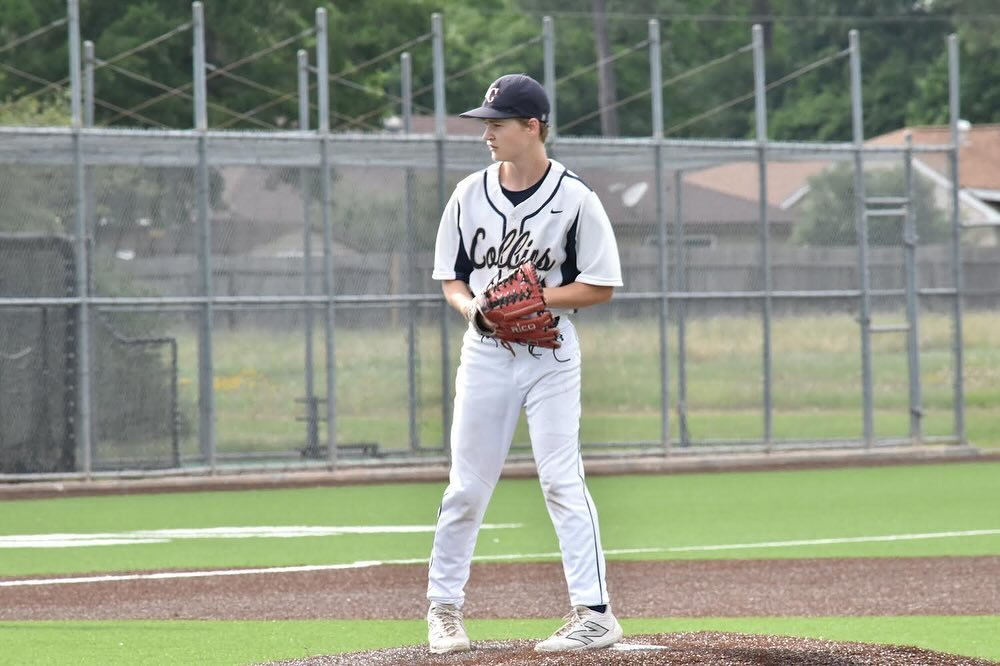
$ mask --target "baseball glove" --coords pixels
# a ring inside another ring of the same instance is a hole
[[[560,347],[558,321],[547,308],[537,270],[533,263],[528,262],[518,267],[514,272],[502,280],[492,282],[481,294],[470,302],[466,315],[480,334],[498,339],[508,347],[512,342],[554,349]]]

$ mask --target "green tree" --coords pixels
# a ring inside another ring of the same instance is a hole
[[[18,46],[13,46],[16,41],[65,16],[66,12],[65,2],[57,0],[0,0],[0,48],[4,49],[0,55],[5,66],[0,72],[0,115],[7,123],[10,119],[9,113],[17,101],[29,94],[46,104],[59,97],[59,86],[50,87],[46,84],[68,78],[68,49],[65,28],[55,26]]]
[[[210,127],[255,129],[294,126],[298,116],[296,93],[298,48],[308,49],[314,66],[315,34],[296,36],[313,28],[316,5],[327,7],[329,24],[329,70],[332,75],[349,72],[331,83],[332,125],[343,124],[345,119],[360,116],[386,104],[385,92],[398,93],[398,58],[365,67],[365,63],[429,31],[431,13],[439,7],[428,0],[389,0],[336,3],[307,0],[263,0],[254,4],[232,0],[214,0],[205,4],[206,49]],[[94,42],[97,59],[107,61],[135,48],[140,50],[108,65],[99,65],[95,73],[97,125],[191,127],[193,123],[191,31],[179,29],[191,20],[191,4],[164,0],[146,0],[124,5],[116,0],[91,0],[81,4],[81,36]],[[58,27],[3,55],[8,64],[28,76],[15,76],[8,71],[0,80],[0,101],[35,94],[41,85],[32,77],[54,82],[69,78],[65,27]],[[58,0],[0,0],[0,47],[65,16],[65,2]],[[426,43],[413,49],[415,71],[431,71],[431,51]],[[374,114],[360,129],[378,127],[385,110]],[[173,31],[178,31],[150,48],[138,48]]]
[[[1000,80],[995,76],[993,64],[1000,61],[1000,32],[996,29],[1000,22],[996,3],[992,0],[941,0],[942,7],[956,16],[954,23],[959,43],[961,115],[974,123],[1000,123]],[[906,106],[907,116],[911,124],[943,124],[949,121],[948,97],[949,93],[947,50],[943,50],[918,80],[916,93]]]
[[[68,126],[71,122],[68,102],[63,94],[54,99],[47,99],[36,97],[26,97],[11,101],[0,110],[0,126],[33,126],[37,127],[54,126]]]
[[[803,205],[802,218],[793,233],[793,242],[809,245],[854,245],[857,241],[854,211],[854,169],[847,165],[839,165],[833,169],[809,179],[810,190]],[[918,242],[925,245],[944,241],[948,238],[949,228],[945,214],[934,204],[932,186],[915,174],[913,181],[912,203]],[[876,168],[865,171],[865,197],[900,197],[906,192],[903,168]],[[903,244],[903,218],[870,218],[868,225],[868,241],[871,245],[896,246]]]
[[[616,78],[620,134],[624,136],[649,136],[652,130],[648,47],[642,43],[648,38],[648,20],[660,19],[663,79],[678,79],[664,88],[664,125],[672,137],[712,136],[733,124],[739,128],[737,136],[743,136],[748,129],[746,108],[752,109],[752,103],[721,110],[702,119],[694,120],[696,116],[752,89],[749,55],[738,56],[718,66],[690,75],[691,71],[722,55],[734,52],[749,41],[749,23],[732,22],[708,23],[690,19],[689,15],[705,8],[685,0],[637,0],[620,3],[607,0],[606,5],[609,34]],[[539,19],[546,13],[554,18],[556,37],[556,68],[559,126],[568,125],[566,133],[576,135],[600,135],[594,24],[589,1],[518,0],[522,10]],[[745,17],[749,10],[744,3],[718,3],[722,11]]]
[[[774,81],[808,64],[836,54],[847,47],[849,30],[858,29],[861,55],[864,128],[866,136],[873,136],[897,129],[907,123],[906,102],[917,93],[919,78],[945,48],[945,38],[951,27],[949,16],[939,3],[922,3],[909,0],[844,0],[834,3],[817,0],[772,0],[778,20],[773,48],[768,52],[768,80]],[[769,92],[769,126],[773,137],[784,139],[850,140],[852,133],[850,85],[848,58],[844,57],[832,61]]]
[[[650,17],[661,21],[664,79],[677,79],[665,88],[665,125],[672,137],[748,137],[754,133],[751,57],[746,49],[754,21],[765,25],[768,82],[797,74],[767,92],[771,137],[792,140],[849,140],[851,116],[847,59],[841,56],[852,27],[860,30],[866,136],[872,136],[910,124],[941,121],[947,117],[946,34],[957,30],[961,36],[963,116],[975,123],[996,122],[1000,114],[1000,82],[991,71],[999,55],[996,0],[738,0],[605,0],[611,53],[624,55],[614,63],[620,132],[627,137],[651,133],[648,55],[644,46]],[[210,126],[249,129],[296,125],[296,49],[312,49],[315,4],[329,8],[332,125],[336,130],[379,130],[383,118],[399,112],[398,48],[407,43],[413,62],[416,113],[432,112],[432,52],[426,36],[434,10],[444,14],[447,106],[451,113],[477,103],[487,82],[512,70],[542,77],[541,18],[549,14],[555,19],[558,118],[570,134],[599,135],[594,24],[590,0],[502,0],[484,9],[460,0],[398,0],[362,1],[266,0],[256,3],[216,0],[205,4]],[[185,30],[96,71],[98,125],[191,127],[191,31]],[[89,0],[81,6],[81,36],[94,41],[98,58],[107,60],[180,28],[191,19],[190,3],[150,0],[123,4],[114,0]],[[67,80],[66,27],[56,27],[2,54],[8,68],[0,72],[0,111],[14,99],[37,94],[42,82]],[[0,0],[0,48],[66,15],[63,0]],[[806,72],[799,71],[829,56],[833,60]]]
[[[479,6],[457,2],[446,2],[443,11],[445,48],[446,100],[449,113],[457,113],[479,105],[487,86],[501,75],[514,72],[525,73],[542,81],[543,71],[542,45],[539,39],[542,31],[541,17],[533,17],[517,11],[516,4],[510,0],[503,0],[489,9],[489,13],[484,16]],[[433,109],[433,98],[428,90],[422,101],[423,106]],[[425,83],[430,86],[430,63],[426,63]],[[416,77],[418,62],[414,60],[414,72]]]

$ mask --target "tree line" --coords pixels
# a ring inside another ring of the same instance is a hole
[[[753,90],[751,55],[745,51],[754,22],[764,27],[768,82],[787,80],[768,91],[769,135],[782,140],[845,140],[851,133],[848,63],[842,55],[850,28],[860,30],[866,136],[871,136],[904,126],[947,122],[948,91],[946,37],[953,32],[960,36],[962,115],[974,123],[1000,122],[1000,83],[991,70],[1000,57],[1000,10],[993,0],[538,0],[499,0],[486,9],[458,0],[394,0],[335,2],[313,0],[205,1],[210,127],[256,129],[297,126],[296,49],[315,49],[314,12],[319,5],[328,10],[332,111],[331,126],[336,130],[368,131],[381,129],[385,118],[399,113],[400,68],[398,50],[405,44],[412,57],[416,113],[429,113],[433,107],[430,15],[443,13],[448,109],[451,114],[477,104],[488,82],[503,73],[517,70],[542,78],[541,17],[552,16],[555,25],[558,120],[564,134],[642,136],[651,133],[648,53],[644,46],[650,17],[660,21],[663,47],[665,126],[669,137],[748,137],[754,133],[753,99],[738,100]],[[105,62],[150,42],[163,41],[96,69],[96,125],[182,128],[192,126],[191,71],[190,4],[159,0],[126,4],[113,0],[85,0],[80,6],[81,36],[94,42],[97,58]],[[66,16],[65,0],[0,0],[0,119],[1,123],[51,122],[51,107],[64,108],[66,93],[54,87],[38,95],[45,82],[66,81],[68,66],[66,28],[60,25],[10,48],[5,47]]]

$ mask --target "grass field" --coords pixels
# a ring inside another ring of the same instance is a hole
[[[602,514],[602,537],[610,559],[876,557],[1000,555],[1000,462],[870,468],[592,478],[589,485]],[[433,525],[443,483],[431,483],[231,492],[191,493],[4,501],[0,539],[13,535],[122,533],[132,530],[189,529],[234,526],[304,526]],[[260,622],[0,622],[3,663],[22,664],[249,663],[275,659],[423,642],[424,623],[416,619],[390,622],[332,621]],[[75,548],[0,548],[0,577],[171,568],[245,567],[427,558],[432,533],[418,532],[290,538],[178,539],[170,542]],[[625,619],[622,626],[631,633],[713,629],[917,645],[925,648],[1000,660],[1000,616],[904,617],[655,618]],[[489,523],[518,523],[521,527],[490,532],[477,543],[476,557],[547,553],[539,559],[556,559],[557,544],[535,480],[502,480],[485,519]],[[552,621],[511,619],[500,621],[472,620],[470,629],[478,639],[539,637],[551,630]],[[613,551],[636,548],[654,549],[641,555],[617,555]],[[892,535],[910,535],[905,539],[880,539]]]
[[[859,439],[863,433],[858,324],[847,315],[775,318],[772,332],[774,437],[778,439]],[[214,343],[218,442],[220,451],[264,451],[300,449],[305,439],[305,424],[295,419],[305,411],[296,400],[305,395],[303,336],[250,329],[220,330]],[[655,320],[605,321],[595,318],[577,321],[584,343],[583,442],[660,441],[660,408],[659,341]],[[690,321],[687,330],[687,404],[690,436],[695,440],[760,440],[763,435],[762,337],[759,318],[719,317]],[[385,330],[338,330],[336,339],[338,442],[376,442],[388,450],[409,445],[405,328],[388,326]],[[968,312],[964,320],[964,379],[967,435],[974,445],[1000,448],[1000,422],[994,415],[1000,400],[1000,314]],[[944,315],[925,314],[920,327],[923,421],[925,436],[954,435],[953,372],[950,322]],[[907,364],[903,334],[873,336],[874,421],[876,437],[906,437],[909,432]],[[437,328],[425,326],[418,331],[417,413],[420,443],[429,447],[441,446],[441,344]],[[193,335],[180,333],[180,381],[188,433],[184,449],[196,452],[197,349]],[[677,404],[676,331],[671,327],[671,405]],[[316,331],[317,392],[323,393],[322,331]],[[456,364],[461,326],[452,326],[451,363]],[[677,438],[678,418],[673,410],[670,427]],[[515,441],[528,442],[523,422]]]

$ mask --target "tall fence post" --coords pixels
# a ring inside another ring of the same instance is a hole
[[[912,134],[908,130],[905,135],[904,170],[905,197],[907,201],[903,232],[904,254],[904,266],[907,350],[909,394],[909,433],[912,445],[922,444],[922,414],[921,380],[919,356],[919,307],[917,291],[916,254],[918,239],[915,221]]]
[[[687,300],[680,298],[674,306],[677,329],[677,422],[680,446],[684,448],[690,445],[690,434],[688,424],[687,395],[687,373],[686,320]],[[686,244],[683,214],[683,170],[675,169],[673,178],[674,200],[674,220],[675,274],[674,289],[684,295],[687,291]]]
[[[319,449],[319,415],[315,392],[314,353],[314,322],[313,303],[308,302],[303,309],[305,333],[304,368],[305,372],[306,448],[307,455],[317,458]],[[312,296],[314,292],[312,269],[312,227],[311,214],[312,196],[310,186],[308,169],[301,167],[298,174],[303,210],[303,269],[304,275],[303,288],[306,296]],[[297,53],[297,75],[299,122],[299,130],[304,132],[309,130],[310,124],[309,96],[309,64],[307,51],[301,48]]]
[[[962,299],[964,290],[961,245],[961,221],[959,199],[960,188],[959,165],[959,152],[961,139],[959,133],[960,109],[960,78],[958,38],[956,34],[950,34],[947,39],[949,82],[949,121],[951,133],[951,148],[949,152],[949,174],[952,185],[950,203],[952,234],[951,238],[953,286],[955,290],[952,315],[953,327],[952,343],[953,373],[954,430],[960,444],[968,444],[965,424],[964,395],[963,306]]]
[[[658,276],[660,295],[658,314],[660,364],[660,380],[661,444],[665,456],[670,454],[670,418],[668,319],[669,308],[668,245],[667,222],[665,211],[664,193],[666,188],[663,165],[663,102],[662,53],[659,21],[651,18],[648,22],[652,136],[655,142],[654,150],[656,193],[655,201],[658,236]]]
[[[326,298],[324,311],[327,441],[328,464],[331,470],[336,468],[338,455],[336,429],[335,310],[335,291],[331,207],[331,167],[329,159],[330,112],[328,50],[328,23],[326,9],[318,8],[315,13],[317,62],[318,136],[320,151],[320,187],[324,253],[324,294]]]
[[[83,44],[83,127],[90,128],[94,127],[95,95],[94,75],[96,61],[93,41],[85,40]],[[88,290],[91,295],[96,292],[93,265],[95,234],[95,201],[93,179],[93,167],[84,165],[84,174],[86,199],[84,207],[85,223],[88,230]],[[92,410],[95,415],[92,420],[95,424],[100,420],[96,413],[98,405],[92,404]],[[97,438],[96,429],[93,437]]]
[[[874,444],[871,339],[871,282],[868,255],[868,227],[866,214],[864,164],[863,160],[864,142],[859,34],[857,30],[850,30],[849,35],[850,73],[853,137],[856,239],[858,246],[858,266],[860,286],[859,314],[861,357],[863,416],[863,441],[866,448],[871,448]]]
[[[199,331],[199,438],[201,455],[214,474],[216,466],[216,443],[213,344],[214,292],[212,268],[212,238],[209,209],[209,174],[207,162],[207,94],[203,4],[197,1],[192,4],[194,51],[193,65],[194,89],[194,122],[197,135],[196,202],[200,244],[199,266],[201,295],[205,300],[202,307]]]
[[[760,229],[761,273],[763,291],[762,310],[762,355],[764,428],[763,435],[765,450],[770,452],[773,442],[772,351],[772,281],[768,208],[768,190],[767,169],[768,151],[766,91],[766,76],[763,28],[759,24],[752,27],[755,111],[758,171],[758,197]]]
[[[443,210],[446,204],[446,174],[444,150],[446,127],[444,40],[442,17],[441,13],[433,13],[432,18],[434,113],[435,117],[435,136],[438,191],[438,211]],[[449,344],[449,325],[450,309],[442,298],[440,309],[442,412],[442,446],[446,454],[450,455],[451,403],[451,368]]]
[[[417,315],[417,306],[411,299],[406,306],[407,328],[407,383],[408,405],[408,424],[410,449],[415,451],[420,448],[419,426],[417,416],[417,339],[418,331],[416,319]],[[419,282],[416,270],[416,240],[414,220],[414,174],[412,168],[406,167],[404,174],[404,207],[406,238],[406,289],[412,291]],[[413,104],[412,79],[412,60],[410,52],[403,52],[400,57],[401,79],[401,99],[402,127],[404,134],[410,134],[412,130],[412,108]]]
[[[557,137],[557,104],[555,62],[555,44],[556,40],[554,24],[552,17],[546,15],[543,19],[543,85],[550,103],[548,143],[550,147],[555,145]]]
[[[94,123],[94,101],[95,95],[94,82],[95,58],[94,43],[88,39],[83,42],[83,114],[83,127],[92,127]]]
[[[96,238],[94,181],[93,167],[86,164],[81,150],[80,156],[83,167],[84,199],[82,203],[86,238],[86,268],[87,295],[96,295],[94,263],[94,254]],[[95,97],[94,76],[96,61],[93,42],[86,39],[83,43],[83,71],[82,88],[83,100],[82,111],[84,128],[92,128],[94,124]],[[99,447],[100,435],[98,428],[100,421],[100,391],[89,400],[90,416],[91,449],[95,450]],[[98,343],[92,339],[88,346],[91,351],[91,365],[90,374],[94,375],[97,371],[92,362],[99,358],[94,350]],[[90,383],[92,388],[101,384],[94,380],[92,376]],[[88,322],[101,316],[99,312],[93,317],[88,316]],[[93,467],[93,455],[90,466]]]
[[[71,112],[74,177],[75,290],[79,302],[77,309],[78,325],[76,351],[78,397],[76,430],[77,444],[82,455],[82,470],[86,478],[91,477],[93,458],[91,385],[91,349],[88,265],[89,261],[87,224],[86,217],[87,202],[82,141],[81,74],[81,48],[78,0],[68,0],[69,63],[71,86]]]

